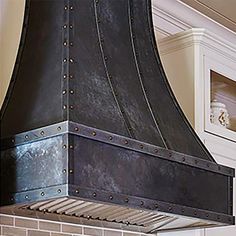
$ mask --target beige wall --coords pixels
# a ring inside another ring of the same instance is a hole
[[[24,9],[25,0],[0,0],[0,107],[1,107],[11,76],[13,69],[17,53],[20,38],[21,34],[21,30],[23,21]]]

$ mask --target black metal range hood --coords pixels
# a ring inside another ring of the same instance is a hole
[[[234,224],[232,204],[234,170],[217,164],[190,126],[182,112],[171,90],[162,67],[155,41],[151,15],[151,2],[147,0],[27,0],[26,4],[23,31],[13,75],[1,113],[1,209],[27,213],[32,216],[40,216],[40,211],[45,214],[69,217],[84,223],[135,230],[147,233],[184,228],[208,227]]]

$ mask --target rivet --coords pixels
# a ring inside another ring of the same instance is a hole
[[[109,140],[112,140],[114,138],[111,136],[109,136]]]
[[[70,145],[69,148],[72,149],[74,148],[73,145]]]
[[[60,125],[58,128],[57,126],[57,130],[60,131],[61,129]]]
[[[140,148],[143,149],[143,145],[141,144],[140,143]]]
[[[69,75],[69,78],[72,79],[73,79],[73,75]]]
[[[66,169],[63,169],[63,171],[61,171],[65,174],[66,173]]]
[[[61,193],[61,189],[58,189],[57,192],[60,193]]]
[[[70,6],[70,10],[73,10],[73,6]]]
[[[94,130],[92,133],[93,136],[96,136],[96,132]]]
[[[185,157],[184,158],[183,156],[182,161],[185,162]]]
[[[65,95],[66,94],[66,90],[63,90],[62,94]]]
[[[71,30],[73,27],[72,25],[69,26]]]
[[[65,105],[64,104],[63,109],[67,109],[67,106]]]
[[[63,149],[66,149],[67,147],[67,145],[63,145]]]
[[[65,73],[63,77],[65,80],[67,77],[67,75]]]
[[[76,189],[76,191],[74,191],[78,194],[79,193],[79,189]]]
[[[67,41],[64,41],[63,45],[66,46],[67,46]]]
[[[129,201],[128,197],[127,199],[126,197],[125,202],[128,203]]]
[[[44,196],[46,194],[43,192],[41,192],[41,196]]]
[[[75,131],[79,131],[79,128],[77,127],[74,128]]]
[[[100,20],[98,18],[97,23],[100,23]],[[100,40],[103,41],[103,39]]]
[[[69,8],[66,6],[65,5],[64,10],[67,10]]]
[[[209,217],[209,215],[210,214],[206,213],[206,217]]]
[[[63,28],[66,29],[67,27],[67,25],[64,25]]]
[[[155,204],[155,208],[158,208],[159,207],[158,204]]]
[[[72,174],[73,172],[72,168],[71,170],[70,168],[69,173]]]
[[[72,90],[70,90],[70,94],[74,94],[74,91]]]
[[[66,57],[65,59],[64,57],[63,62],[66,63],[67,61]]]
[[[74,43],[70,42],[70,46],[73,46],[73,44]]]
[[[111,196],[110,194],[109,199],[112,200],[113,198],[112,194]]]
[[[96,0],[97,5],[99,2],[99,0]]]
[[[44,135],[44,131],[41,131],[41,135]]]
[[[105,56],[104,59],[106,61],[109,59]]]
[[[10,140],[12,141],[13,144],[15,141],[15,139]]]
[[[25,199],[29,199],[29,196],[27,195],[26,194]]]
[[[70,57],[70,62],[73,63],[75,61],[71,58]]]
[[[185,211],[183,207],[181,210],[183,213]]]
[[[194,211],[194,215],[197,215],[197,211]]]
[[[70,109],[73,110],[74,109],[73,105],[70,105]]]
[[[25,139],[28,139],[30,137],[27,135],[25,135]]]
[[[125,140],[124,143],[127,144],[128,144],[128,140]]]
[[[140,205],[143,206],[144,204],[143,200],[142,202],[141,200]]]
[[[94,197],[98,196],[97,195],[94,191],[93,196]]]

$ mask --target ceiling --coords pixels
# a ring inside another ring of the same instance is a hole
[[[236,32],[236,16],[235,12],[236,6],[236,1],[234,0],[179,0],[181,1],[192,7],[197,10],[221,24],[235,32]]]

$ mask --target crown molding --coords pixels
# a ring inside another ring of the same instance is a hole
[[[154,26],[156,31],[158,31],[167,36],[171,35],[193,28],[204,28],[208,31],[218,36],[224,37],[225,40],[235,45],[236,39],[236,33],[201,13],[184,3],[179,0],[152,0],[153,18]]]

